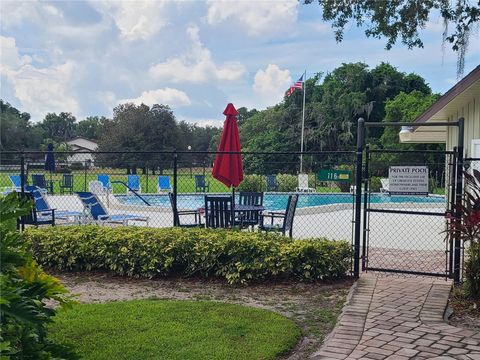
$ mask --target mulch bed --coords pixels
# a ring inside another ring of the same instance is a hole
[[[332,330],[345,301],[353,280],[348,278],[334,283],[302,283],[294,281],[275,282],[251,284],[247,286],[232,286],[222,281],[214,280],[183,278],[148,280],[113,276],[102,273],[56,273],[52,274],[60,279],[72,293],[78,294],[78,301],[87,303],[139,299],[157,298],[166,299],[190,299],[220,301],[268,309],[279,313],[294,320],[303,329],[303,338],[294,350],[287,358],[291,360],[298,360],[308,358],[310,354],[320,348],[325,338]]]
[[[480,331],[480,300],[475,301],[467,298],[460,287],[457,287],[452,290],[449,301],[449,306],[453,312],[449,319],[449,323],[454,326],[477,331]]]

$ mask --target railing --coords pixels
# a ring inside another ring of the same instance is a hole
[[[110,182],[113,184],[120,184],[124,186],[132,193],[137,197],[143,201],[147,206],[151,206],[151,204],[147,201],[134,190],[130,187],[125,182],[117,180]]]

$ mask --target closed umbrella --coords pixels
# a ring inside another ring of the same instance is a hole
[[[55,162],[54,147],[52,143],[47,144],[47,151],[45,157],[45,161],[44,168],[45,170],[50,172],[50,190],[52,194],[53,192],[53,188],[52,173],[55,172]]]
[[[239,152],[241,151],[240,140],[236,116],[238,113],[233,104],[229,103],[223,113],[226,117],[223,130],[218,149],[215,159],[212,173],[213,177],[229,187],[236,187],[243,181],[243,167],[242,156]],[[237,152],[233,154],[226,154],[220,152]]]

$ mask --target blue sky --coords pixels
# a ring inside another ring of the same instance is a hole
[[[343,43],[336,43],[330,24],[321,21],[321,8],[317,4],[301,5],[295,0],[281,1],[53,1],[2,1],[0,5],[1,34],[1,98],[22,110],[31,113],[33,121],[39,121],[49,112],[71,111],[79,120],[92,115],[111,116],[113,107],[126,101],[169,104],[178,119],[203,124],[221,125],[223,118],[222,112],[228,102],[233,102],[235,106],[262,109],[280,102],[287,88],[307,69],[307,78],[317,72],[329,72],[343,63],[361,61],[373,67],[386,60],[403,72],[414,72],[424,77],[435,92],[443,93],[456,83],[456,54],[447,46],[442,53],[442,19],[434,14],[422,33],[423,49],[410,50],[398,43],[391,51],[384,50],[385,39],[367,39],[361,30],[352,25],[347,28]],[[478,32],[472,39],[466,60],[465,75],[480,63],[480,43]]]

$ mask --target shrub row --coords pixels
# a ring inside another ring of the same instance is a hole
[[[267,185],[266,176],[262,175],[245,175],[244,179],[240,185],[239,184],[238,190],[243,191],[248,191],[259,192],[266,191]],[[296,175],[286,174],[278,174],[276,175],[278,186],[278,191],[283,192],[290,192],[295,191],[298,185],[298,180]],[[314,186],[314,177],[309,177],[309,186],[312,187]]]
[[[294,277],[306,281],[335,278],[345,276],[350,265],[351,247],[346,241],[331,241],[323,239],[294,240],[273,234],[224,230],[202,229],[121,227],[113,228],[90,225],[46,228],[30,228],[25,231],[25,238],[34,256],[42,265],[57,269],[70,271],[101,270],[121,275],[152,278],[159,276],[180,275],[189,276],[194,275],[225,278],[229,283],[243,283],[253,280],[260,280],[275,277]]]

